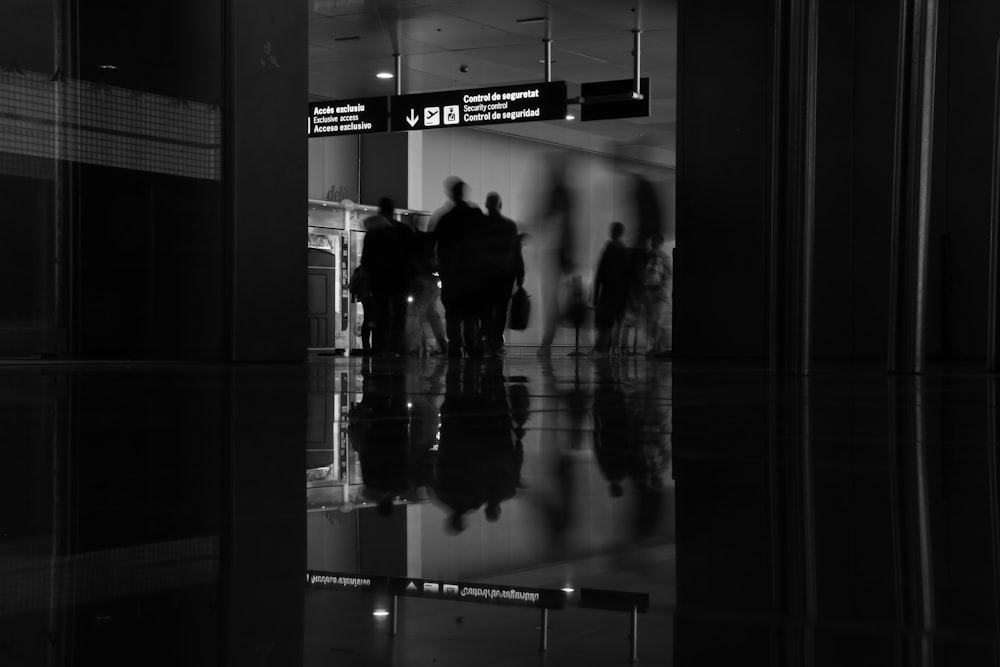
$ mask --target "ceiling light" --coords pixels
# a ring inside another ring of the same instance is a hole
[[[575,120],[575,116],[571,114],[567,114],[565,118],[567,120]]]
[[[378,72],[376,75],[377,78],[382,79],[390,79],[394,78],[394,74],[389,72]]]
[[[373,616],[378,617],[385,617],[389,616],[389,611],[387,610],[382,609],[378,609],[374,611],[373,612]]]
[[[112,64],[107,64],[103,65],[99,66],[100,69],[109,70],[117,70],[119,66]]]
[[[575,589],[571,587],[564,587],[560,590],[568,594],[572,593],[576,590]]]

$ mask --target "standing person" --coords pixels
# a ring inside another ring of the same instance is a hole
[[[365,219],[364,224],[366,231],[360,264],[369,279],[375,327],[372,344],[372,353],[399,355],[404,352],[404,339],[407,310],[407,299],[412,269],[411,251],[412,239],[412,229],[394,220],[394,202],[388,198],[381,198],[378,213]]]
[[[429,325],[438,347],[430,354],[445,354],[447,350],[447,341],[444,328],[438,310],[438,304],[440,293],[437,263],[434,254],[434,245],[433,236],[428,232],[416,230],[414,234],[413,252],[415,273],[412,283],[413,309],[416,321],[417,333],[414,339],[419,351],[423,347],[425,323]]]
[[[442,284],[441,297],[445,313],[449,357],[461,358],[464,352],[474,357],[478,352],[478,341],[477,310],[481,308],[476,302],[477,294],[476,289],[480,268],[473,252],[473,245],[482,225],[483,215],[479,209],[465,201],[466,184],[457,178],[453,183],[450,193],[452,207],[440,217],[434,230],[438,268]]]
[[[642,281],[647,329],[647,356],[670,357],[672,346],[670,320],[672,281],[672,262],[670,256],[663,250],[664,238],[662,234],[656,233],[650,238],[650,247],[646,257],[642,275]]]
[[[611,351],[612,341],[618,341],[628,300],[631,259],[630,252],[621,239],[625,230],[624,224],[616,221],[611,223],[609,233],[611,238],[606,244],[599,261],[594,280],[593,291],[593,302],[595,309],[595,325],[598,331],[593,352],[605,355]]]
[[[502,202],[500,195],[491,191],[485,200],[487,212],[482,232],[483,248],[483,268],[484,272],[483,291],[485,302],[485,314],[482,325],[487,351],[491,356],[499,356],[503,351],[503,337],[506,326],[507,311],[515,281],[519,286],[523,284],[524,277],[517,226],[513,221],[501,214]]]

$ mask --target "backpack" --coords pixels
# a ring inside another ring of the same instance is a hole
[[[665,284],[667,276],[667,268],[663,256],[653,251],[647,258],[643,268],[642,283],[644,287],[660,287]]]

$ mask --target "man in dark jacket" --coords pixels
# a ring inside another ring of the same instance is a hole
[[[507,311],[515,281],[520,285],[524,282],[520,259],[520,241],[516,224],[501,214],[502,202],[499,194],[492,192],[487,195],[486,204],[487,213],[481,234],[483,279],[482,296],[484,303],[483,331],[488,353],[497,357],[503,349],[503,336],[506,326]]]
[[[412,254],[411,250],[413,233],[410,228],[394,219],[394,204],[390,198],[382,198],[379,203],[379,212],[363,221],[366,231],[360,264],[369,281],[375,329],[371,350],[376,354],[403,354],[405,345],[404,339],[407,311],[407,299],[412,270]]]
[[[453,203],[451,210],[441,216],[433,232],[436,244],[436,252],[441,283],[441,298],[445,313],[449,357],[462,357],[463,349],[471,356],[478,354],[478,312],[482,308],[477,302],[477,286],[481,279],[481,266],[475,255],[475,240],[479,234],[484,218],[481,210],[465,201],[465,182],[456,179],[449,194]]]

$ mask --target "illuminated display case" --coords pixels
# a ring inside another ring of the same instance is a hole
[[[308,348],[312,354],[325,354],[346,353],[359,348],[360,330],[363,319],[363,308],[361,304],[351,302],[348,287],[351,274],[359,264],[365,235],[363,224],[365,218],[378,212],[376,206],[355,204],[347,201],[341,203],[318,200],[308,200]],[[396,219],[414,228],[418,219],[429,213],[397,208]]]

